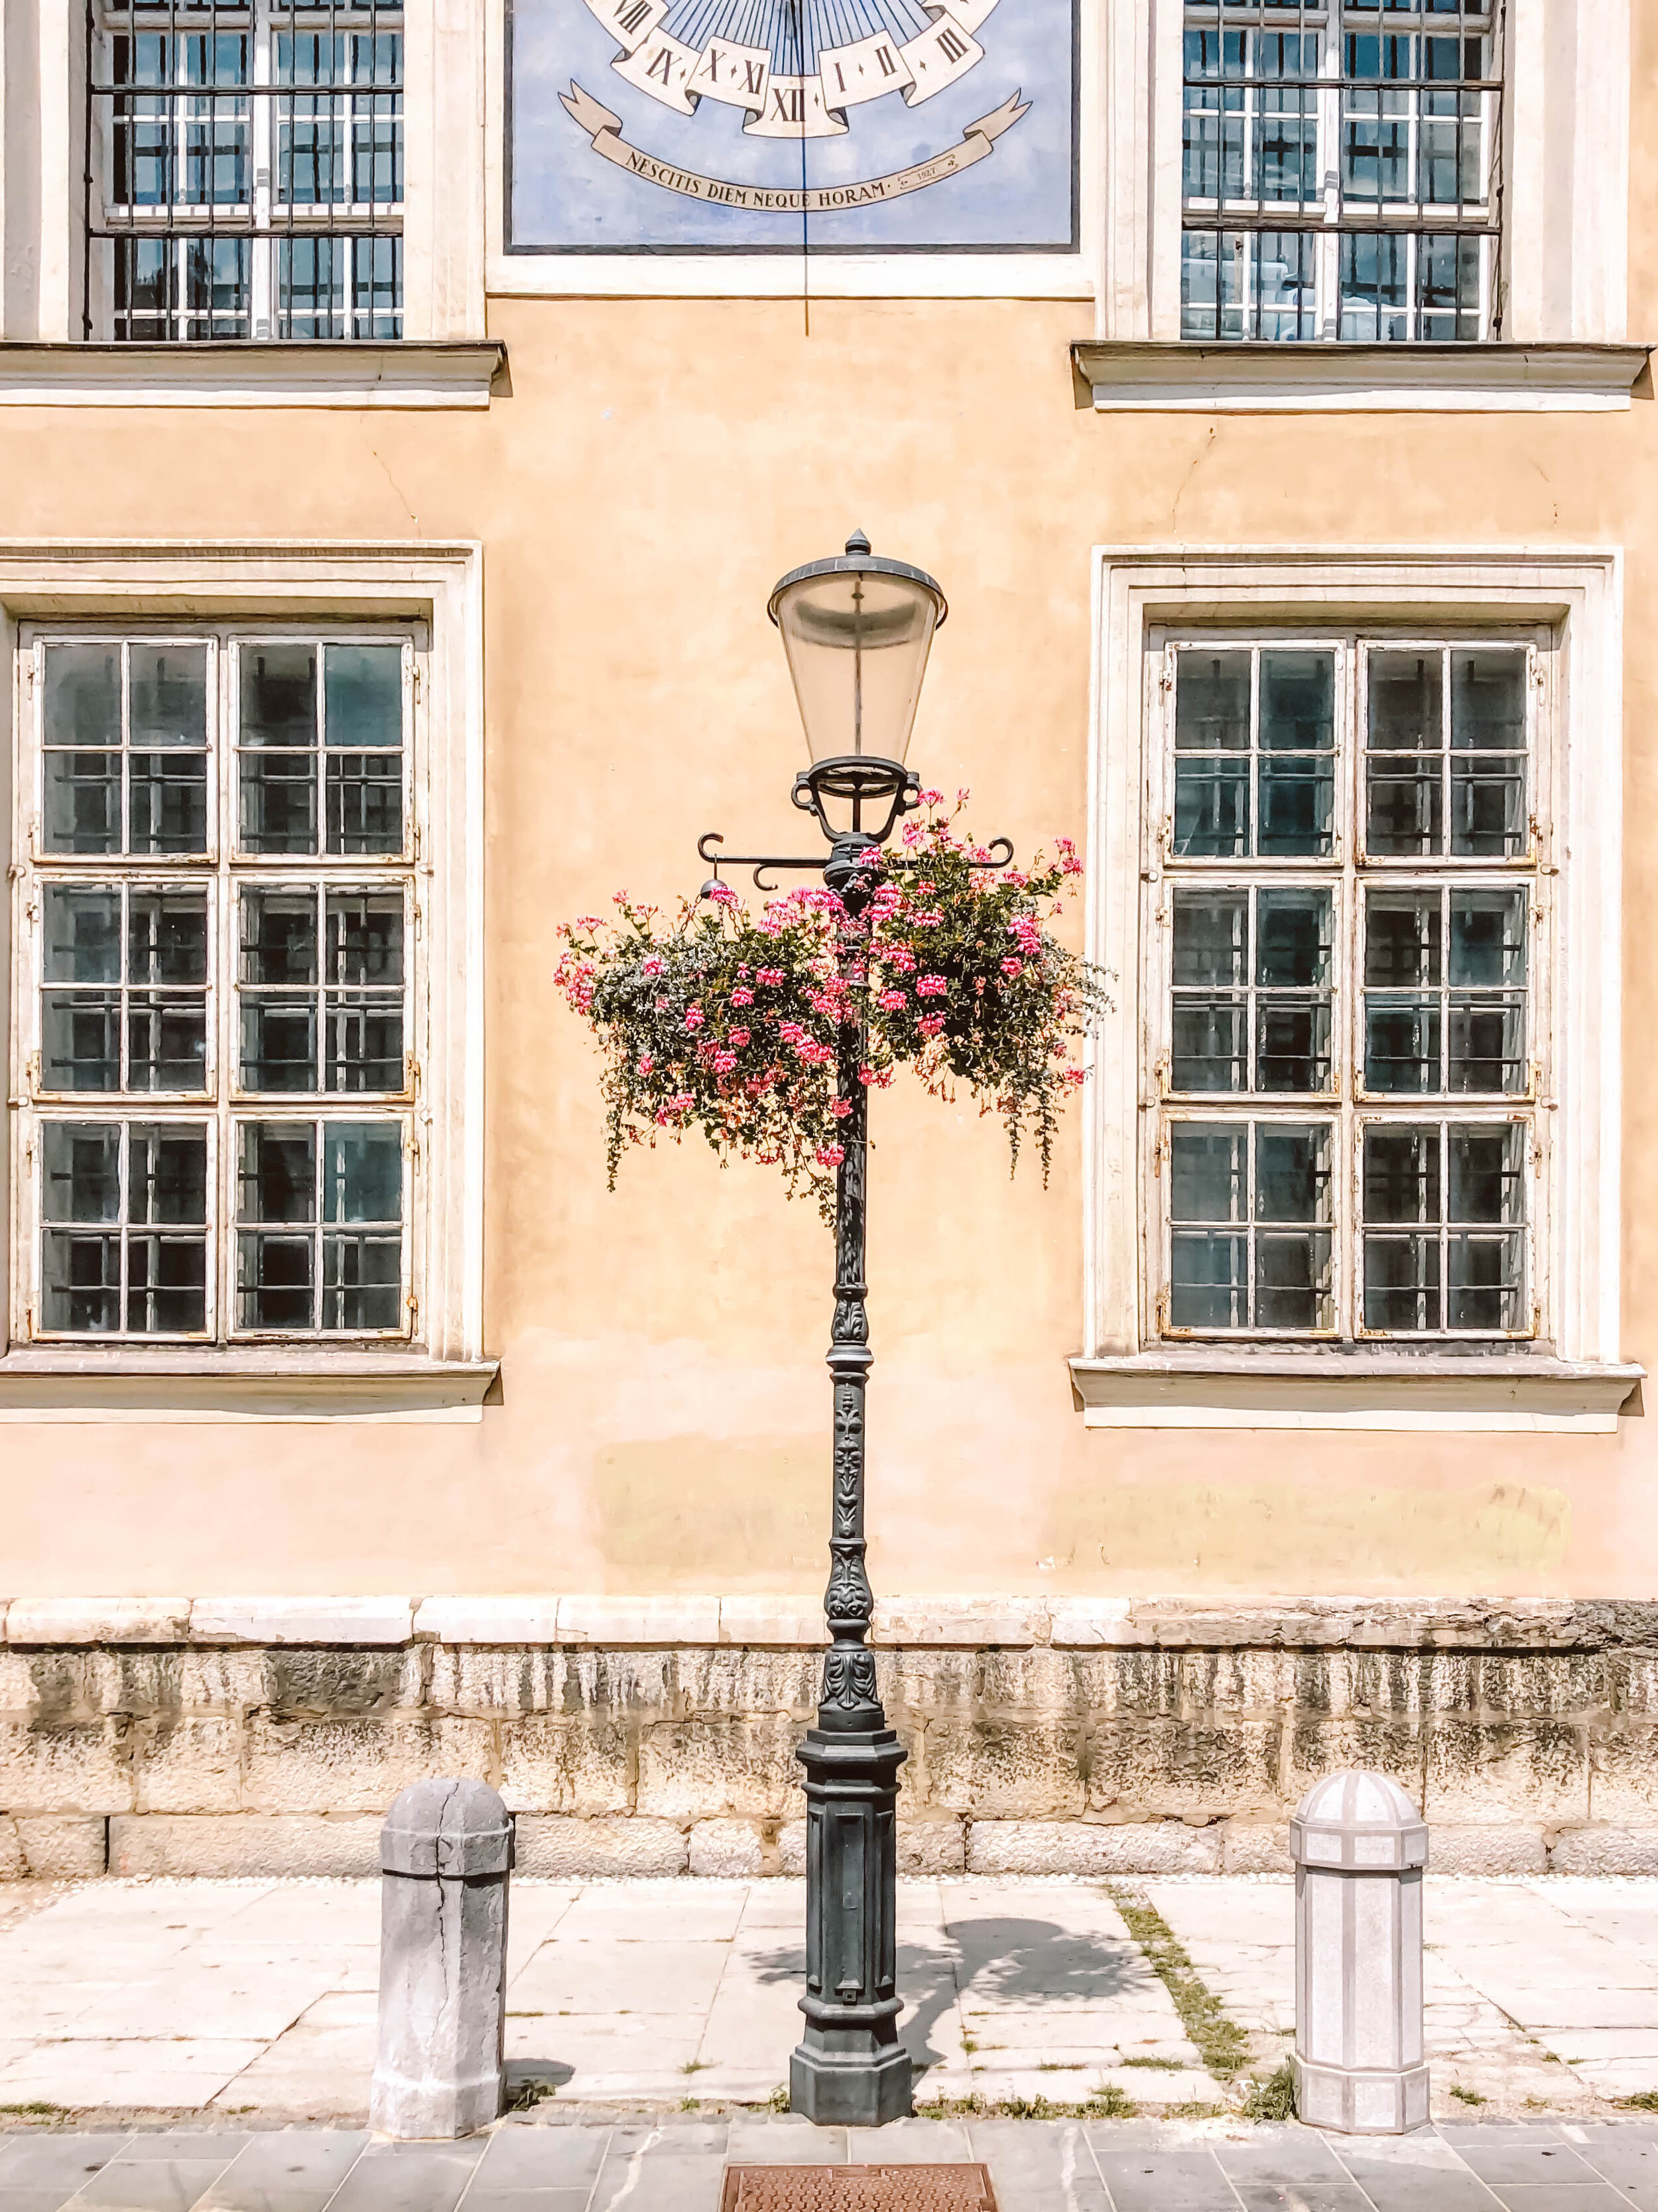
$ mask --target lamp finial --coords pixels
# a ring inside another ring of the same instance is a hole
[[[872,550],[870,542],[860,528],[857,528],[846,543],[845,551],[847,556],[868,556]]]

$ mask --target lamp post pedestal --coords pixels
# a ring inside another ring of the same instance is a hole
[[[912,2077],[910,2056],[896,2038],[902,2001],[896,1993],[896,1812],[898,1769],[908,1755],[890,1729],[842,1733],[819,1727],[811,1729],[796,1753],[805,1770],[807,1890],[807,1994],[800,2002],[808,2024],[790,2066],[790,2109],[821,2124],[879,2125],[912,2112]]]
[[[866,1638],[874,1602],[865,1565],[865,1387],[873,1357],[869,1350],[865,1282],[867,1137],[865,1023],[842,1024],[837,1045],[837,1095],[847,1109],[841,1122],[841,1159],[837,1173],[835,1307],[829,1363],[834,1389],[833,1506],[825,1613],[832,1641],[825,1656],[817,1723],[796,1753],[805,1770],[807,1900],[806,2033],[791,2058],[791,2108],[820,2124],[875,2125],[909,2113],[912,2105],[911,2062],[896,2035],[902,2001],[896,1993],[896,1817],[898,1770],[908,1755],[886,1723]],[[856,832],[837,837],[823,876],[854,921],[867,896],[861,857],[877,841]],[[842,939],[842,970],[856,963],[857,950]]]

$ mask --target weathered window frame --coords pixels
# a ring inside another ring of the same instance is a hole
[[[1081,1406],[1090,1425],[1526,1428],[1607,1428],[1641,1373],[1620,1359],[1622,563],[1620,552],[1255,549],[1198,554],[1174,548],[1096,549],[1088,947],[1114,978],[1114,1006],[1096,1038],[1086,1111],[1084,1352],[1071,1364]],[[1553,659],[1551,895],[1559,947],[1552,1084],[1537,1108],[1549,1181],[1550,1335],[1533,1343],[1167,1346],[1157,1338],[1147,1240],[1157,1232],[1145,1127],[1161,1110],[1141,1026],[1151,747],[1160,628],[1262,631],[1280,625],[1293,630],[1540,633]]]
[[[0,1359],[0,1407],[25,1402],[47,1418],[140,1418],[135,1407],[162,1401],[187,1418],[474,1418],[495,1370],[483,1353],[482,551],[475,544],[162,546],[139,542],[76,546],[0,544],[0,645],[15,665],[28,624],[138,631],[147,621],[176,635],[195,623],[322,635],[331,629],[418,636],[419,706],[408,836],[427,982],[426,1043],[417,1094],[392,1111],[408,1114],[423,1188],[410,1279],[419,1297],[418,1340],[197,1342],[28,1343],[26,1312],[33,1264],[21,1133],[29,1109],[15,1091],[6,1195],[8,1352]],[[3,750],[13,851],[27,851],[32,811],[31,743],[15,683],[0,693],[10,726]],[[33,981],[31,950],[20,909],[24,882],[16,873],[3,915],[13,1068],[17,1067]],[[277,1120],[328,1111],[299,1098],[263,1101],[254,1117]],[[291,856],[270,856],[245,871],[276,881],[297,874]],[[169,1102],[164,1112],[205,1120],[208,1111]],[[157,1118],[128,1102],[124,1119]]]

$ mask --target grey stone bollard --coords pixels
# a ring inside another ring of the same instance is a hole
[[[1429,2071],[1423,2051],[1423,1877],[1427,1858],[1426,1825],[1406,1792],[1379,1773],[1346,1771],[1326,1778],[1308,1791],[1290,1823],[1291,1850],[1296,1867],[1296,2038],[1294,2065],[1298,2115],[1304,2123],[1348,2134],[1399,2134],[1424,2124],[1429,2118]]]
[[[501,1796],[485,1784],[471,1779],[431,1779],[405,1789],[394,1802],[381,1833],[382,1913],[377,2060],[371,2094],[370,2124],[374,2130],[401,2138],[452,2138],[471,2133],[496,2118],[502,2109],[505,1972],[509,1871],[513,1856],[513,1825]]]

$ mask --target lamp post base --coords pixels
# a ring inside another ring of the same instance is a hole
[[[790,2066],[790,2110],[821,2125],[878,2126],[912,2113],[912,2071],[909,2053],[894,2039],[880,2048],[873,2030],[821,2030],[809,2027],[801,2044],[792,2053]]]
[[[842,1729],[820,1726],[811,1729],[796,1753],[806,1771],[807,1991],[800,2004],[808,2025],[791,2059],[791,2109],[823,2124],[880,2125],[912,2110],[911,2061],[896,2033],[902,2001],[896,1993],[896,1814],[898,1770],[907,1756],[894,1731],[883,1726]]]

